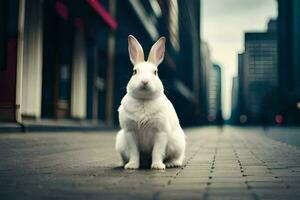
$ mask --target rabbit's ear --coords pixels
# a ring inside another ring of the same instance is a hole
[[[158,65],[162,62],[164,58],[165,48],[165,41],[166,41],[165,37],[160,37],[157,42],[153,45],[150,51],[148,58],[148,62],[150,62],[156,65]]]
[[[144,62],[144,54],[142,46],[140,44],[134,36],[130,35],[128,37],[128,46],[129,56],[132,63],[134,65],[140,62]]]

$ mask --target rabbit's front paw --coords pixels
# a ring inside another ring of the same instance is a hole
[[[152,163],[151,168],[151,169],[158,170],[163,170],[167,167],[165,167],[165,164],[164,164],[162,162],[160,163]]]
[[[169,168],[174,168],[181,167],[182,166],[182,162],[178,161],[174,161],[166,163],[166,167]]]
[[[138,169],[139,168],[139,164],[134,162],[131,162],[127,163],[124,167],[124,169],[135,170],[133,169]]]

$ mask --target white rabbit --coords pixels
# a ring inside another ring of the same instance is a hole
[[[140,167],[140,163],[143,155],[149,155],[152,161],[151,169],[165,169],[165,167],[180,167],[183,162],[185,150],[185,135],[181,127],[175,110],[172,104],[165,95],[163,85],[158,76],[157,70],[157,66],[163,61],[165,49],[165,38],[161,37],[152,47],[147,61],[144,61],[144,55],[142,47],[136,39],[132,35],[128,35],[128,47],[130,59],[133,65],[133,74],[127,86],[127,93],[123,98],[120,106],[118,110],[121,129],[118,133],[116,139],[116,151],[121,155],[125,169],[136,169]]]

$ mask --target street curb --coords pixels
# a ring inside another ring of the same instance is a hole
[[[35,132],[76,132],[80,131],[81,132],[100,131],[114,130],[117,128],[113,127],[98,126],[74,125],[59,125],[55,126],[51,125],[29,125],[16,123],[14,124],[4,125],[0,125],[0,134],[7,133],[20,133]]]

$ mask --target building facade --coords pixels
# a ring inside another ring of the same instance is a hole
[[[235,124],[239,124],[240,122],[239,120],[240,116],[239,99],[239,77],[237,76],[238,77],[233,77],[232,82],[231,99],[231,112],[230,123]]]
[[[240,84],[241,90],[240,89],[242,99],[238,99],[243,107],[248,123],[260,123],[268,118],[268,120],[273,120],[276,114],[275,105],[270,105],[270,101],[269,97],[276,95],[278,80],[278,66],[277,62],[278,58],[277,47],[277,34],[276,29],[274,26],[275,21],[271,20],[268,27],[269,27],[267,32],[245,33],[245,51],[239,58],[239,70],[243,70],[239,74],[241,78]],[[266,109],[269,111],[266,117]]]
[[[213,67],[213,63],[211,59],[211,56],[209,47],[207,42],[203,41],[201,41],[201,65],[203,72],[204,76],[201,77],[201,85],[207,89],[202,92],[204,93],[203,96],[205,97],[202,101],[205,106],[205,110],[203,112],[204,118],[206,122],[208,122],[209,114],[208,116],[209,98],[209,79],[211,71],[211,70]]]
[[[300,0],[289,0],[291,1],[278,0],[278,35],[279,57],[279,87],[280,109],[280,113],[283,117],[283,123],[293,125],[300,125],[300,58]]]
[[[209,80],[208,99],[208,116],[207,118],[209,123],[219,123],[216,121],[222,117],[222,113],[221,96],[221,69],[219,65],[215,64],[213,64],[210,69]]]
[[[5,22],[7,26],[1,26],[1,41],[3,46],[5,57],[1,58],[2,69],[0,73],[1,79],[1,88],[0,111],[1,121],[16,121],[21,123],[25,120],[56,119],[76,119],[80,120],[93,119],[98,120],[99,116],[96,111],[99,103],[96,93],[101,93],[98,86],[101,82],[99,74],[95,73],[99,67],[97,63],[100,47],[96,38],[97,30],[101,30],[110,32],[115,30],[117,24],[108,11],[101,10],[106,13],[99,13],[99,7],[104,8],[104,5],[97,1],[85,1],[53,0],[45,1],[23,0],[16,1],[1,1],[1,9],[8,11],[3,13]],[[12,26],[7,24],[15,24]]]
[[[206,94],[202,95],[205,97],[202,101],[205,106],[204,108],[205,108],[203,112],[204,117],[203,117],[206,122],[210,124],[215,124],[218,120],[222,118],[221,92],[221,69],[219,65],[213,63],[211,57],[210,50],[208,45],[205,41],[201,41],[201,68],[203,71],[204,76],[201,76],[201,85],[207,89],[202,91]]]
[[[244,83],[244,70],[243,72],[244,66],[244,53],[240,53],[242,54],[238,54],[238,89],[238,93],[237,95],[238,99],[237,104],[238,108],[236,110],[238,115],[237,118],[239,122],[239,123],[246,122],[245,113],[246,113],[245,106],[245,99],[244,101],[245,96],[244,91],[244,87],[242,87]],[[241,120],[241,117],[242,119],[244,115],[244,120]]]
[[[183,125],[193,125],[202,123],[202,114],[206,108],[203,101],[206,97],[206,89],[201,83],[204,73],[201,65],[200,50],[200,0],[187,1],[167,0],[132,0],[124,1],[110,0],[106,1],[94,0],[49,0],[45,1],[25,0],[12,0],[10,1],[1,1],[0,6],[1,11],[0,36],[0,121],[22,122],[29,120],[38,122],[45,119],[90,121],[111,126],[117,125],[117,109],[121,99],[125,93],[125,88],[132,72],[132,67],[129,61],[127,46],[127,38],[129,34],[135,35],[143,45],[146,55],[156,40],[161,36],[165,36],[167,40],[165,59],[159,68],[160,77],[165,85],[167,95],[174,104]]]

